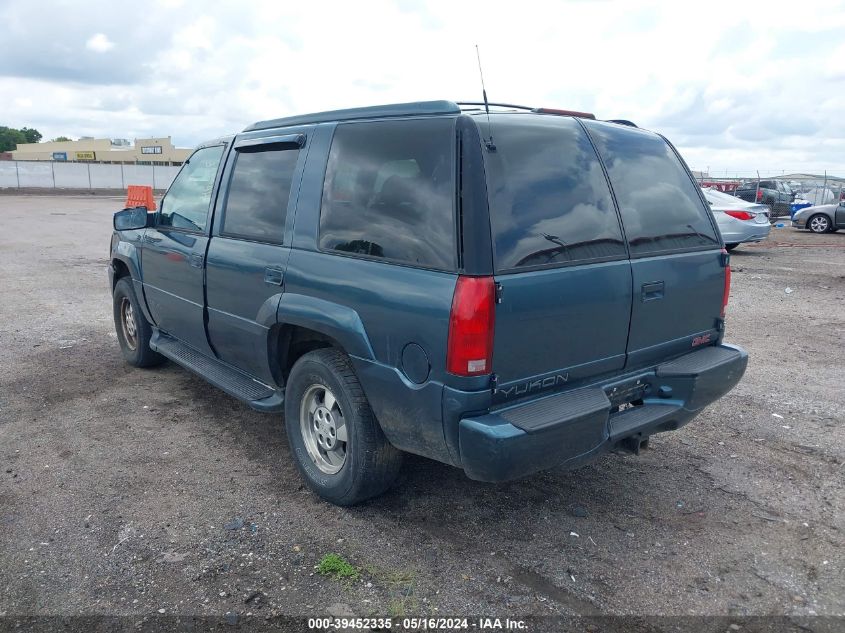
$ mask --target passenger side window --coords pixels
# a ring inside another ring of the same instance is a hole
[[[212,192],[224,146],[218,145],[200,149],[191,156],[177,175],[162,201],[158,218],[158,225],[195,231],[205,231]]]
[[[223,215],[222,235],[278,244],[282,242],[293,176],[300,150],[291,146],[252,146],[237,150]]]
[[[606,166],[612,187],[616,196],[632,256],[684,250],[706,246],[715,247],[720,243],[696,185],[671,147],[664,139],[655,134],[641,130],[597,121],[584,121]]]
[[[454,155],[455,139],[453,118],[340,124],[335,131],[324,184],[320,224],[320,248],[432,268],[453,270],[456,264],[455,225],[453,212],[454,194]]]
[[[498,120],[492,129],[497,151],[486,153],[491,225],[493,231],[497,270],[587,262],[627,256],[618,218],[600,162],[584,131],[574,119],[558,117],[521,117],[512,117],[513,121]]]

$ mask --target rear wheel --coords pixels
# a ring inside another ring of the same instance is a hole
[[[290,447],[298,469],[309,487],[328,502],[343,506],[354,505],[386,491],[394,481],[401,467],[402,453],[387,441],[372,411],[347,356],[333,347],[307,353],[295,363],[286,386],[285,423]]]
[[[778,215],[777,211],[775,207],[774,201],[768,200],[764,200],[763,203],[769,210],[769,216],[772,220]]]
[[[830,231],[831,227],[830,219],[826,215],[820,214],[810,217],[807,223],[807,228],[814,233],[825,233]]]
[[[132,286],[131,279],[126,276],[117,281],[113,295],[113,311],[117,337],[125,360],[131,365],[138,367],[149,367],[161,364],[166,358],[149,348],[149,343],[152,332],[152,327],[143,314]]]

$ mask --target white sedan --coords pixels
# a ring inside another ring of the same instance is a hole
[[[732,250],[741,243],[752,242],[759,242],[767,238],[771,229],[768,206],[760,204],[754,204],[711,188],[704,188],[703,192],[710,206],[716,220],[727,250]]]

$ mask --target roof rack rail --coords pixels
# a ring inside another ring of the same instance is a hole
[[[636,124],[629,120],[621,119],[613,119],[611,120],[606,120],[606,122],[614,123],[627,126],[638,128]]]
[[[551,108],[536,108],[531,111],[533,112],[543,114],[548,114],[562,116],[570,116],[578,118],[596,119],[595,115],[587,112],[570,110]]]
[[[452,114],[460,114],[460,107],[455,102],[444,100],[432,101],[392,104],[345,109],[292,116],[256,122],[243,130],[245,132],[297,125],[369,118],[382,118],[421,115]]]
[[[470,102],[461,101],[457,102],[457,106],[483,106],[487,105],[493,107],[516,109],[531,111],[535,109],[531,107],[513,104],[488,102],[486,105],[484,102]]]

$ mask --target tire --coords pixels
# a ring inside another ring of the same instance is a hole
[[[304,354],[293,366],[286,386],[285,409],[285,424],[292,455],[299,471],[308,486],[326,501],[341,506],[352,506],[383,493],[393,484],[401,468],[402,453],[388,442],[372,411],[348,357],[336,348],[323,348]]]
[[[726,244],[725,247],[728,252],[730,252],[737,248],[740,245],[738,244]]]
[[[806,227],[812,232],[820,234],[829,232],[832,227],[832,224],[829,218],[823,214],[817,214],[812,216],[807,220]]]
[[[777,213],[774,202],[773,200],[765,200],[764,199],[763,204],[769,208],[770,212],[770,218],[772,218],[776,217]]]
[[[165,357],[152,350],[149,346],[152,328],[144,316],[129,277],[123,277],[117,281],[113,294],[113,312],[117,337],[125,360],[131,365],[139,368],[156,366],[165,361]]]

